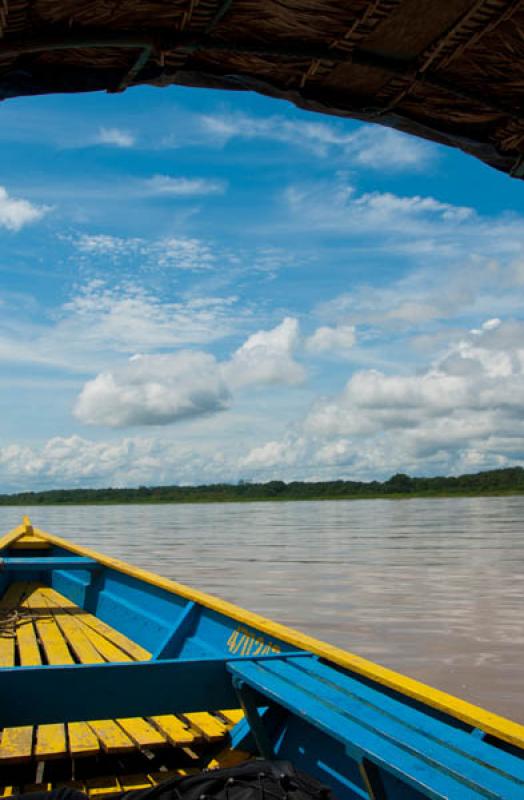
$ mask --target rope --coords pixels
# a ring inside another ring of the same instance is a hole
[[[11,638],[16,638],[16,634],[17,626],[24,621],[29,621],[32,617],[30,609],[16,608],[14,609],[9,609],[4,611],[0,611],[0,638],[8,639]]]

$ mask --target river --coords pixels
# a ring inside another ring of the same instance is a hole
[[[195,586],[405,673],[524,723],[524,497],[516,497],[228,504],[79,506],[0,509],[2,532],[20,524],[22,513],[29,513],[35,525],[182,582]]]

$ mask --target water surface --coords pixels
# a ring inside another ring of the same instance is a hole
[[[495,498],[420,499],[400,501],[376,500],[272,503],[5,508],[0,509],[2,532],[20,523],[22,513],[29,513],[36,526],[225,598],[524,723],[524,600],[524,497]]]

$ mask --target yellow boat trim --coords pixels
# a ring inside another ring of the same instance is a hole
[[[32,527],[28,517],[24,517],[24,523],[0,539],[0,549],[6,547],[29,530],[38,536],[79,555],[90,557],[107,567],[185,598],[292,645],[296,648],[309,651],[334,663],[448,714],[474,727],[524,749],[524,725],[515,722],[385,667],[337,647],[323,642],[279,623],[272,621],[229,602],[113,558],[103,555],[92,549],[71,543],[57,536]]]

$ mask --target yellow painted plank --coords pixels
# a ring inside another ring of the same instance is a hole
[[[210,741],[218,741],[223,738],[227,731],[226,725],[217,718],[206,712],[196,712],[183,715],[190,725],[200,732]]]
[[[161,746],[167,744],[166,739],[161,733],[144,719],[140,718],[118,718],[116,721],[129,737],[139,747],[152,747]]]
[[[3,731],[0,746],[0,763],[15,763],[28,760],[32,756],[33,736],[33,726],[22,726],[20,727],[7,728]],[[22,641],[28,640],[28,648],[22,647],[21,657],[27,658],[20,662],[25,665],[40,665],[40,656],[31,620],[24,619],[22,626]],[[2,608],[11,608],[21,600],[32,584],[24,582],[18,582],[10,587],[2,599]],[[13,666],[15,654],[14,648],[8,651],[12,659],[10,663],[3,666]],[[18,628],[17,634],[20,635],[20,622]],[[6,649],[3,656],[7,655]]]
[[[25,761],[30,759],[32,755],[33,739],[33,726],[23,726],[21,727],[13,727],[4,729],[0,745],[0,763],[16,763]]]
[[[41,657],[36,634],[32,620],[26,617],[21,619],[17,627],[17,641],[20,663],[25,666],[36,666],[41,664]]]
[[[57,758],[66,755],[68,751],[67,746],[66,732],[63,724],[49,724],[36,727],[36,737],[35,756],[42,758]],[[42,662],[33,625],[30,619],[22,618],[18,630],[18,642],[20,661],[23,666],[38,665]],[[24,607],[36,614],[42,614],[42,600],[36,587],[31,590],[29,595],[23,602]],[[72,659],[68,661],[57,660],[53,661],[49,651],[50,642],[48,638],[44,639],[42,625],[45,624],[45,620],[38,618],[36,625],[49,663],[71,663]],[[60,657],[60,649],[52,651]],[[48,631],[45,636],[49,636]]]
[[[103,748],[110,752],[128,750],[133,746],[127,737],[123,737],[113,721],[109,720],[103,723],[99,721],[92,723],[91,727],[85,723],[76,723],[70,726],[70,749],[76,755],[85,755],[98,752],[99,747],[98,742],[99,738]],[[39,596],[52,615],[55,622],[61,633],[70,645],[78,659],[82,663],[101,663],[105,660],[96,648],[90,639],[90,634],[94,633],[91,629],[85,628],[77,617],[65,612],[49,598],[48,592],[42,591]],[[145,738],[145,728],[150,728],[145,722],[141,727],[139,719],[135,724],[129,719],[129,728],[136,729],[137,735]],[[119,660],[129,660],[128,656],[118,651]],[[90,631],[87,636],[85,631]],[[108,647],[112,647],[107,641]]]
[[[23,518],[22,524],[13,529],[0,538],[0,550],[13,546],[18,539],[25,534],[33,535],[33,527],[29,518],[26,514]],[[39,532],[39,537],[48,540],[47,536],[41,532]]]
[[[42,758],[54,758],[66,755],[68,751],[66,739],[65,729],[63,724],[45,724],[37,726],[36,733],[36,737],[35,756]]]
[[[21,581],[10,584],[0,600],[0,667],[6,667],[15,665],[15,658],[16,650],[15,646],[16,638],[16,630],[20,617],[20,613],[18,608],[29,585],[28,582]]]
[[[105,777],[89,779],[86,783],[86,790],[89,797],[98,798],[106,795],[110,795],[121,792],[121,788],[119,782],[115,776],[106,776]]]
[[[85,722],[73,722],[67,724],[68,732],[69,748],[71,755],[76,757],[85,756],[89,756],[98,754],[100,748],[97,736]]]
[[[151,726],[142,718],[125,718],[117,721],[135,743],[140,747],[163,746],[166,742],[166,737],[172,741],[160,726],[156,726],[157,730]],[[92,615],[84,614],[77,614],[74,618],[77,625],[81,626],[83,631],[93,646],[104,659],[110,662],[128,662],[134,660],[119,647],[97,632],[94,628],[84,624],[85,617]],[[172,715],[166,715],[164,719],[171,733],[176,729],[177,733],[180,737],[180,744],[189,744],[195,741],[196,737],[189,732],[177,718]],[[111,630],[109,626],[105,626],[106,630]]]
[[[117,646],[93,629],[85,625],[83,630],[92,645],[102,658],[102,660],[110,662],[129,662],[133,660],[130,656]]]
[[[101,635],[88,621],[92,616],[59,594],[54,590],[47,587],[43,593],[47,606],[53,613],[58,622],[59,615],[62,621],[58,623],[62,629],[73,630],[70,622],[63,621],[68,618],[78,632],[87,642],[87,647],[83,646],[78,650],[82,663],[98,663],[102,661],[125,662],[133,660],[129,655],[105,636]],[[109,630],[109,625],[105,627]]]
[[[225,718],[226,722],[231,725],[235,725],[244,718],[244,712],[240,709],[228,709],[226,710],[220,710],[219,712],[221,716]]]
[[[149,718],[154,725],[160,730],[173,745],[178,745],[183,746],[192,744],[203,739],[202,735],[191,729],[181,720],[172,715],[157,715]]]
[[[12,549],[21,550],[44,550],[50,548],[50,543],[44,539],[38,536],[30,535],[25,534],[11,544]]]
[[[134,660],[149,660],[151,657],[151,653],[127,637],[103,622],[93,615],[86,614],[82,616],[82,622],[94,630],[99,635],[106,638],[109,642],[118,647]]]
[[[78,607],[51,588],[47,588],[45,594],[46,597],[65,609],[75,609],[75,614],[83,624],[89,627],[118,647],[135,660],[147,660],[151,657],[151,653],[124,635],[93,615],[87,612],[78,613]]]
[[[207,769],[228,768],[236,766],[252,758],[250,752],[228,748],[219,753],[207,764]]]
[[[99,740],[103,750],[109,753],[118,753],[131,751],[135,748],[134,744],[120,727],[116,723],[114,720],[96,720],[88,722],[89,727],[93,730]]]
[[[35,589],[37,585],[36,583],[27,583],[25,587],[24,595],[21,600],[19,608],[19,619],[17,625],[17,640],[20,662],[22,666],[37,666],[41,664],[41,657],[29,603],[30,603],[30,596]]]
[[[18,793],[18,787],[10,785],[0,785],[0,798],[7,798],[12,796]]]
[[[133,791],[141,789],[150,788],[154,783],[144,774],[132,774],[134,775],[119,776],[119,782],[123,791]]]
[[[77,617],[65,611],[54,604],[48,599],[43,589],[40,594],[50,611],[64,638],[78,661],[85,664],[92,663],[103,663],[104,659],[88,638],[82,625]]]
[[[73,664],[74,661],[64,638],[53,616],[39,590],[35,589],[27,599],[26,602],[29,608],[33,611],[35,622],[35,626],[45,654],[48,664],[52,665]]]
[[[2,633],[0,635],[0,667],[8,667],[14,665],[15,655],[15,636]]]
[[[95,630],[83,623],[82,618],[90,615],[79,613],[69,614],[58,606],[59,599],[47,591],[41,593],[43,597],[43,602],[47,604],[63,634],[65,634],[69,644],[74,650],[81,663],[99,663],[105,660],[115,662],[122,661],[127,662],[132,660],[130,656]],[[140,718],[124,718],[116,721],[133,742],[139,747],[153,747],[165,745],[166,741],[165,737],[145,720]]]
[[[62,632],[56,624],[56,619],[54,615],[47,618],[47,627],[44,622],[44,629],[43,645],[50,663],[74,663],[74,659],[64,643]],[[69,752],[75,756],[81,756],[96,755],[100,749],[97,737],[85,722],[74,722],[67,726],[69,738]],[[44,610],[48,607],[51,616],[51,609],[48,604],[43,586],[31,594],[30,606]],[[66,742],[65,729],[62,725],[64,741]],[[37,731],[37,743],[40,732],[40,727]],[[63,752],[64,756],[67,752],[67,747]],[[95,657],[99,655],[95,652]],[[60,659],[68,659],[63,661]]]
[[[23,790],[24,793],[43,792],[48,792],[52,790],[52,783],[40,783],[28,784],[24,785]]]

